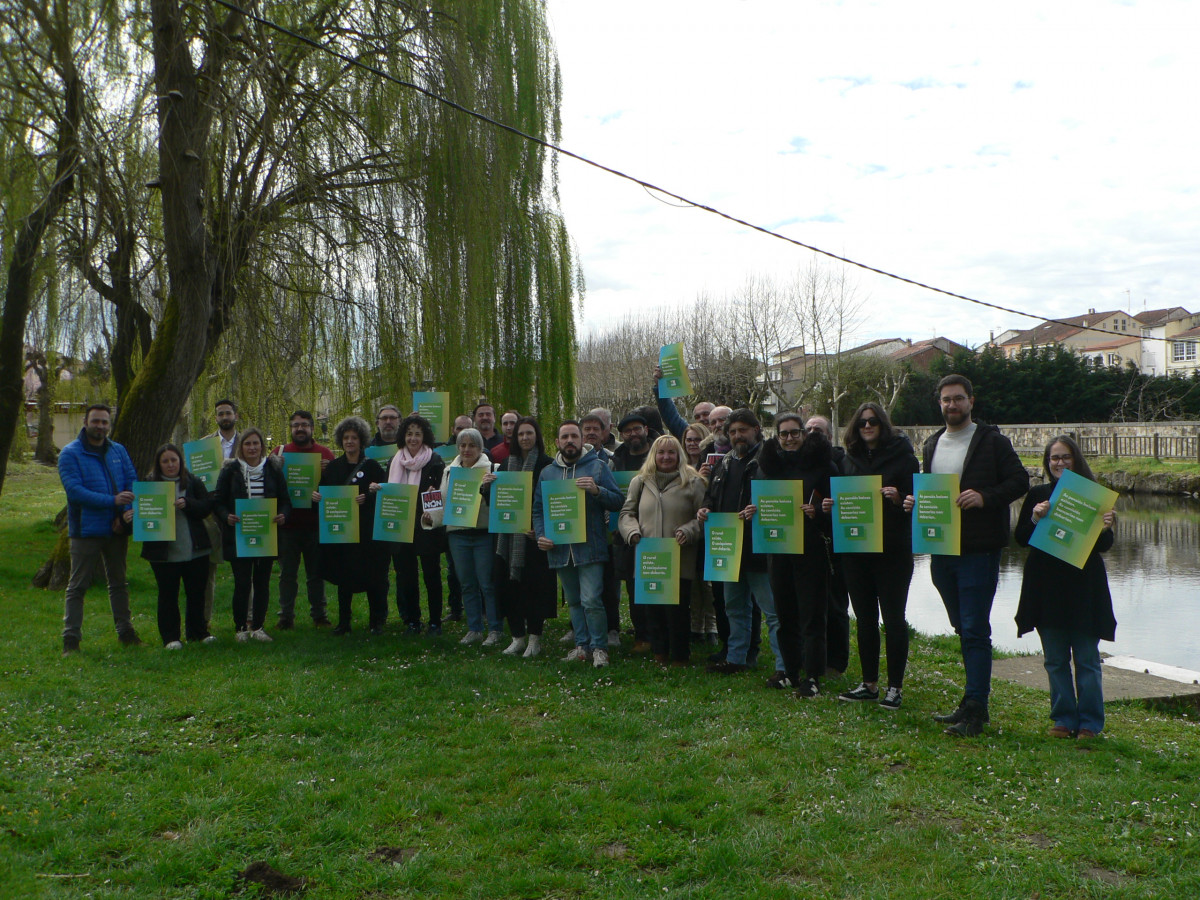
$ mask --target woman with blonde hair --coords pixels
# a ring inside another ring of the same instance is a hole
[[[696,470],[685,462],[685,449],[673,435],[663,435],[655,440],[639,473],[632,479],[627,497],[619,515],[619,531],[630,547],[635,547],[643,537],[675,539],[681,547],[680,562],[679,605],[652,605],[648,607],[652,653],[660,664],[684,665],[689,661],[690,605],[691,582],[695,572],[700,533],[696,514],[702,504],[707,486]]]

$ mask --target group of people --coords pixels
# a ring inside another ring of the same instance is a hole
[[[175,482],[176,540],[142,544],[157,583],[159,636],[169,650],[187,641],[209,643],[215,569],[228,560],[233,574],[232,618],[237,641],[266,641],[274,557],[238,557],[237,499],[275,498],[280,570],[277,628],[293,628],[301,562],[314,626],[333,626],[326,615],[325,581],[337,586],[337,635],[351,631],[353,595],[366,593],[369,631],[381,634],[388,616],[389,572],[395,570],[396,607],[410,634],[441,635],[443,610],[442,558],[447,559],[450,615],[467,619],[462,644],[500,645],[506,618],[511,641],[503,653],[533,658],[543,653],[543,623],[557,614],[560,589],[570,617],[567,660],[607,667],[621,635],[620,588],[624,584],[635,653],[649,652],[661,666],[686,666],[697,641],[713,651],[706,669],[719,676],[740,673],[755,665],[764,621],[775,664],[767,686],[817,698],[829,672],[843,673],[848,663],[850,605],[856,619],[861,682],[837,699],[899,709],[908,654],[907,597],[913,571],[912,530],[913,476],[920,471],[960,476],[961,554],[931,558],[931,575],[959,640],[966,678],[962,700],[953,711],[935,716],[951,735],[977,736],[988,721],[992,653],[990,616],[1003,548],[1010,539],[1010,505],[1025,495],[1015,538],[1026,545],[1064,469],[1092,477],[1077,444],[1063,435],[1044,451],[1046,483],[1030,490],[1028,472],[999,428],[973,421],[973,387],[965,377],[950,374],[936,388],[945,426],[925,442],[920,456],[876,402],[859,405],[835,448],[828,419],[778,414],[769,438],[753,411],[697,402],[688,422],[668,397],[624,415],[613,430],[611,414],[602,408],[559,424],[548,446],[537,419],[509,410],[499,420],[488,402],[454,421],[451,453],[438,452],[430,422],[388,403],[379,410],[374,431],[357,415],[338,422],[332,440],[340,455],[314,441],[314,417],[301,409],[290,417],[290,442],[270,452],[259,428],[239,430],[236,404],[222,399],[215,411],[225,461],[212,491],[186,469],[180,448],[166,443],[156,452],[149,480]],[[1101,553],[1112,545],[1113,514],[1082,571],[1031,547],[1017,617],[1020,633],[1036,629],[1042,638],[1051,690],[1052,736],[1089,738],[1102,731],[1104,719],[1098,641],[1114,639],[1115,623]],[[141,643],[130,619],[125,563],[135,472],[125,449],[108,438],[112,412],[93,405],[78,438],[64,449],[58,466],[68,498],[72,571],[65,602],[63,654],[79,650],[84,594],[98,563],[104,566],[119,641]],[[482,469],[478,518],[472,524],[446,524],[441,505],[424,511],[411,544],[371,540],[374,506],[382,483],[405,483],[447,498],[453,470]],[[877,474],[882,482],[882,553],[845,554],[832,552],[833,477]],[[757,514],[751,485],[758,480],[801,479],[806,520],[802,553],[756,553],[750,528]],[[680,546],[679,604],[635,604],[635,565],[638,543],[647,538],[673,539]],[[497,471],[532,473],[532,531],[498,535],[488,532],[489,503]],[[356,486],[362,539],[356,544],[319,544],[316,510],[323,486]],[[713,513],[733,513],[744,530],[737,581],[704,579],[705,523]],[[558,481],[571,481],[583,494],[584,536],[572,544],[554,540],[541,498]],[[319,453],[323,470],[309,509],[293,507],[280,458],[290,452]],[[384,465],[367,448],[396,445]],[[880,674],[881,619],[886,650],[886,681]],[[428,623],[423,626],[420,589],[423,580]]]

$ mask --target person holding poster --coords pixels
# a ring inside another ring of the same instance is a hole
[[[621,582],[625,585],[628,601],[629,614],[634,633],[633,653],[644,653],[651,649],[647,607],[635,604],[635,552],[625,541],[618,530],[614,536],[611,550],[614,572],[617,583],[619,617],[619,591]],[[650,442],[659,436],[653,431],[646,416],[635,410],[622,418],[618,424],[618,431],[622,441],[611,455],[611,467],[613,472],[638,473],[649,458]],[[630,483],[635,475],[626,475]]]
[[[331,624],[326,613],[326,597],[321,565],[322,546],[319,539],[317,510],[313,508],[294,508],[278,535],[280,569],[278,626],[282,631],[294,628],[295,605],[299,590],[299,571],[303,559],[306,591],[313,627],[326,627]],[[314,419],[311,411],[295,410],[289,421],[291,442],[276,449],[275,455],[282,457],[286,454],[311,454],[320,456],[320,471],[324,471],[334,458],[332,450],[314,441]],[[319,475],[312,480],[319,483]]]
[[[224,558],[230,563],[234,579],[232,606],[236,641],[243,642],[252,639],[263,642],[272,640],[263,628],[269,606],[270,584],[275,556],[260,556],[242,558],[238,556],[236,526],[240,519],[236,512],[237,499],[275,498],[277,505],[274,520],[276,525],[285,521],[291,509],[286,483],[278,456],[264,457],[264,438],[260,430],[252,426],[241,433],[235,456],[224,464],[214,494],[214,512],[223,529],[222,549]],[[251,612],[251,591],[253,591],[253,608]]]
[[[237,430],[238,418],[237,406],[232,399],[224,398],[217,401],[214,407],[217,430],[207,437],[216,437],[221,441],[222,461],[233,458],[240,435]],[[222,551],[222,533],[221,526],[214,515],[205,520],[212,548],[209,557],[209,568],[205,588],[204,615],[207,630],[211,621],[217,568],[224,562]],[[210,494],[215,494],[215,483],[210,490]]]
[[[1029,476],[1008,439],[994,426],[974,422],[972,417],[975,400],[969,379],[954,373],[939,380],[936,393],[946,427],[926,440],[922,452],[924,473],[960,475],[960,493],[954,501],[961,511],[960,556],[932,555],[930,563],[931,579],[942,598],[950,623],[959,637],[965,672],[965,694],[954,712],[934,716],[934,720],[947,725],[946,734],[971,737],[980,735],[987,720],[992,664],[990,613],[998,580],[1001,551],[1009,540],[1011,504],[1028,492]],[[911,512],[915,501],[911,494],[904,501],[905,511]]]
[[[694,642],[704,642],[713,647],[718,645],[718,627],[712,586],[702,578],[703,562],[703,541],[696,559],[696,569],[692,576],[692,587],[690,599],[690,639]],[[707,485],[712,467],[705,467],[706,455],[703,448],[706,441],[710,441],[711,433],[705,424],[694,422],[685,428],[682,441],[685,454],[685,462],[698,472]],[[705,416],[712,404],[698,404]]]
[[[640,471],[632,480],[619,519],[620,533],[630,547],[636,548],[642,538],[667,538],[676,540],[680,546],[679,604],[647,606],[652,653],[660,665],[686,666],[690,657],[690,605],[691,583],[696,571],[697,549],[700,543],[701,531],[696,515],[703,501],[707,486],[696,470],[685,462],[683,447],[673,435],[662,435],[655,440]]]
[[[409,633],[417,635],[421,634],[420,575],[424,583],[428,608],[428,636],[442,635],[443,596],[441,572],[441,556],[447,550],[445,527],[431,530],[415,529],[412,543],[398,543],[390,550],[396,577],[396,604],[398,612]],[[404,419],[399,428],[402,445],[392,459],[387,480],[392,483],[417,485],[419,495],[440,489],[446,462],[432,450],[436,443],[431,423],[422,416],[413,415]]]
[[[623,501],[622,495],[608,466],[592,448],[585,451],[579,421],[568,420],[560,424],[557,435],[557,456],[542,471],[535,489],[533,518],[538,547],[547,554],[550,568],[556,571],[568,603],[576,646],[566,657],[567,661],[590,661],[598,668],[609,665],[607,617],[603,601],[603,572],[608,553],[608,533],[606,511],[619,510]],[[556,542],[548,525],[544,497],[551,485],[569,481],[583,494],[585,506],[579,512],[583,527],[583,540],[575,543]]]
[[[497,645],[502,637],[502,622],[499,614],[493,577],[494,561],[493,539],[487,530],[489,507],[484,495],[473,526],[451,525],[445,526],[456,573],[461,585],[468,630],[459,643],[464,644],[482,643],[486,648]],[[461,430],[456,437],[457,455],[443,473],[440,489],[445,502],[451,497],[450,479],[454,469],[479,469],[486,473],[479,493],[484,494],[487,486],[495,478],[491,474],[492,463],[484,451],[484,439],[478,430],[472,427]],[[422,526],[429,530],[442,526],[445,510],[443,506],[422,514]],[[488,633],[484,635],[485,614]]]
[[[826,623],[830,569],[825,555],[823,534],[828,532],[829,521],[822,509],[822,501],[830,495],[830,477],[835,473],[830,444],[821,432],[805,433],[803,419],[795,413],[784,413],[776,417],[776,436],[764,442],[755,479],[801,481],[805,500],[799,507],[807,521],[803,530],[802,551],[767,554],[768,573],[778,627],[775,687],[795,686],[795,695],[800,698],[814,698],[820,694],[819,685],[827,666]],[[759,513],[751,506],[751,517]]]
[[[865,402],[854,412],[842,438],[845,451],[840,467],[842,476],[880,475],[882,482],[883,515],[882,526],[883,552],[842,556],[842,568],[856,620],[862,683],[838,696],[839,701],[878,701],[885,709],[897,709],[901,706],[903,681],[909,652],[906,609],[913,568],[910,515],[903,510],[903,499],[913,492],[913,476],[920,466],[909,438],[894,430],[886,411],[877,403]],[[878,689],[880,640],[879,621],[881,616],[885,627],[888,685],[882,700]],[[824,501],[827,512],[833,506],[831,497]]]
[[[141,556],[150,563],[157,586],[157,620],[160,637],[166,650],[182,649],[179,592],[182,583],[185,599],[183,634],[188,642],[212,643],[215,639],[209,632],[205,616],[205,586],[207,581],[211,541],[205,523],[213,509],[213,500],[202,480],[192,475],[183,464],[181,451],[171,442],[158,447],[149,481],[175,483],[175,541],[148,541],[143,543]]]
[[[1050,498],[1065,469],[1091,481],[1095,480],[1078,444],[1068,436],[1058,436],[1044,450],[1043,467],[1047,482],[1031,488],[1025,499],[1014,531],[1017,543],[1030,547],[1025,565],[1016,619],[1019,636],[1036,629],[1042,642],[1045,668],[1049,679],[1052,727],[1048,730],[1051,737],[1093,739],[1103,730],[1105,718],[1099,640],[1115,641],[1116,622],[1104,563],[1100,555],[1113,547],[1115,514],[1110,510],[1102,515],[1103,529],[1082,570],[1029,544],[1036,524],[1050,512]]]
[[[354,486],[358,492],[354,500],[358,507],[359,539],[358,543],[327,543],[322,548],[322,570],[325,580],[337,586],[339,617],[332,634],[343,635],[351,631],[353,594],[366,592],[369,612],[368,627],[372,635],[382,634],[387,615],[387,580],[390,546],[385,542],[372,540],[376,496],[371,488],[388,479],[379,462],[364,455],[372,436],[368,424],[362,417],[350,416],[339,422],[334,431],[334,445],[344,452],[323,470],[320,486]],[[312,494],[313,503],[320,503],[322,498],[319,489]]]
[[[530,519],[530,531],[523,533],[495,533],[495,553],[497,560],[496,584],[500,603],[508,619],[512,642],[503,652],[507,655],[531,658],[540,656],[544,621],[555,616],[557,609],[556,579],[549,566],[546,552],[538,548]],[[500,468],[504,472],[529,472],[531,477],[530,489],[525,495],[532,513],[532,486],[538,483],[542,470],[553,461],[545,452],[543,437],[535,418],[523,417],[516,422],[508,443],[508,454]],[[493,495],[488,495],[489,506],[495,506]],[[487,490],[496,491],[496,484],[490,484]]]

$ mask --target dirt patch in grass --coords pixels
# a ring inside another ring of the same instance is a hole
[[[368,859],[378,862],[399,865],[406,863],[417,855],[418,850],[413,848],[390,846],[383,846],[374,850],[368,855]]]
[[[1021,835],[1023,839],[1039,849],[1046,850],[1054,846],[1054,841],[1045,834],[1037,833]]]
[[[619,842],[613,842],[605,845],[599,849],[599,855],[603,856],[610,859],[621,859],[627,856],[628,852],[627,846]]]
[[[304,890],[306,883],[304,878],[290,876],[280,872],[265,862],[256,862],[251,864],[237,876],[239,881],[243,884],[258,884],[262,886],[262,891],[265,895],[288,894],[298,893]]]
[[[1086,877],[1097,880],[1106,884],[1119,886],[1131,883],[1133,880],[1130,876],[1101,867],[1095,866],[1088,866],[1084,871]]]

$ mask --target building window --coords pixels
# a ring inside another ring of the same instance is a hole
[[[1197,359],[1197,344],[1193,341],[1174,341],[1172,344],[1172,362],[1180,362],[1193,361]]]

